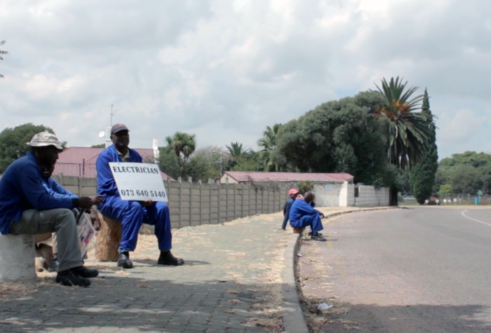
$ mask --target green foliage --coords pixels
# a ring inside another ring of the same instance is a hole
[[[451,186],[453,193],[460,194],[475,194],[483,188],[484,183],[482,177],[482,172],[478,169],[470,165],[466,164],[462,164],[457,166],[451,178]]]
[[[278,164],[276,164],[272,157],[272,152],[276,147],[276,139],[278,132],[282,125],[278,123],[273,126],[274,127],[267,126],[266,130],[263,133],[263,138],[258,140],[258,145],[261,149],[259,153],[260,160],[262,164],[262,168],[266,171],[282,171]]]
[[[230,146],[226,145],[226,152],[230,159],[237,160],[238,160],[244,157],[250,150],[243,145],[242,143],[236,142],[231,142]]]
[[[185,172],[185,165],[190,156],[194,151],[196,147],[196,142],[195,135],[191,135],[186,133],[176,132],[173,137],[167,137],[166,140],[168,145],[167,148],[175,154],[179,168],[179,176],[184,178]]]
[[[271,153],[271,158],[283,171],[318,172],[346,172],[354,175],[355,181],[369,184],[382,183],[384,177],[386,160],[385,153],[387,145],[384,139],[381,125],[370,115],[370,110],[383,100],[378,93],[370,92],[363,92],[352,98],[345,98],[338,101],[327,102],[308,112],[297,120],[293,120],[281,126],[276,136],[277,146]]]
[[[438,167],[438,155],[436,141],[436,128],[433,120],[433,116],[430,109],[429,99],[426,89],[423,100],[422,112],[426,118],[428,130],[428,140],[423,155],[422,160],[411,169],[411,184],[414,196],[419,204],[424,204],[425,200],[429,198],[433,192],[433,188]]]
[[[162,171],[175,179],[181,176],[183,180],[187,180],[189,176],[195,181],[201,180],[205,183],[209,178],[214,179],[218,179],[220,175],[220,162],[222,155],[221,150],[217,147],[208,147],[197,150],[187,159],[181,161],[181,165],[175,153],[168,146],[159,148],[160,152],[159,166]]]
[[[449,184],[445,184],[440,186],[439,191],[438,193],[440,197],[450,196],[448,195],[452,194],[452,186]]]
[[[3,50],[0,50],[0,61],[3,60],[2,54],[3,55],[8,54],[8,52]],[[7,41],[4,40],[0,41],[0,46],[3,46],[6,42]],[[0,78],[3,78],[4,77],[1,73],[0,76]]]
[[[305,192],[311,191],[314,187],[314,183],[311,181],[301,181],[298,183],[299,187],[299,192],[302,194],[307,193]]]
[[[105,143],[102,144],[92,145],[91,148],[105,148]]]
[[[401,168],[411,167],[414,164],[420,161],[428,140],[428,124],[425,116],[420,112],[416,112],[419,107],[419,103],[423,100],[423,95],[412,97],[418,87],[411,87],[406,89],[407,82],[403,83],[401,78],[392,79],[388,82],[383,78],[381,87],[377,86],[377,92],[385,99],[384,104],[380,107],[375,109],[373,116],[383,118],[388,126],[389,150],[390,162]]]
[[[54,133],[52,129],[43,125],[35,125],[31,123],[27,123],[13,128],[5,128],[0,134],[0,174],[4,172],[10,164],[18,158],[24,156],[31,149],[26,143],[30,142],[34,135],[41,132],[46,131]],[[67,144],[64,142],[63,146]]]
[[[468,151],[462,154],[454,154],[450,157],[441,160],[438,167],[435,178],[435,183],[434,188],[438,187],[439,190],[442,185],[448,185],[452,187],[453,193],[466,193],[475,194],[477,189],[481,190],[485,193],[489,193],[491,189],[491,154],[479,153]],[[471,172],[466,175],[461,175],[462,172]],[[453,189],[454,183],[456,187]]]

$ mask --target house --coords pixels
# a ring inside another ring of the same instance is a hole
[[[57,161],[53,175],[74,176],[84,178],[96,178],[96,162],[99,155],[105,148],[74,147],[69,147],[59,154],[59,157]],[[142,157],[144,162],[151,163],[155,162],[153,149],[145,149],[137,148],[135,149]],[[161,176],[163,180],[175,180],[161,171]]]
[[[347,182],[352,183],[354,176],[347,173],[306,173],[284,172],[260,172],[238,171],[225,171],[219,179],[219,183],[263,183],[276,182],[287,183],[303,181],[310,181],[314,183],[322,183],[326,184],[333,183],[340,183]]]

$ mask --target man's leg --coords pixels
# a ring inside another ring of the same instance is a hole
[[[175,258],[170,251],[172,247],[172,239],[170,215],[168,205],[162,202],[156,202],[152,205],[144,209],[145,213],[143,223],[155,226],[155,234],[158,240],[159,248],[161,252],[158,262],[158,264],[167,265],[181,265],[185,262],[179,258]]]
[[[56,281],[66,285],[73,285],[88,286],[91,282],[84,277],[95,277],[99,273],[95,270],[88,270],[83,266],[83,262],[81,256],[75,218],[70,209],[54,209],[45,211],[29,210],[23,212],[21,222],[11,222],[11,230],[12,234],[42,234],[50,232],[56,232],[58,237],[59,265],[59,272]]]
[[[57,232],[58,240],[60,270],[67,270],[71,268],[82,266],[83,264],[80,251],[75,218],[69,209],[54,209],[52,210],[39,211],[35,210],[27,210],[23,212],[21,221],[11,223],[12,231],[13,234],[42,234],[50,232]]]
[[[318,233],[319,231],[323,230],[323,226],[320,218],[320,214],[318,213],[316,213],[312,220],[311,228],[312,230],[312,234]]]
[[[144,210],[140,203],[133,201],[125,201],[118,197],[109,197],[101,204],[100,211],[103,215],[115,220],[122,222],[122,233],[120,245],[118,251],[120,253],[132,251],[136,248],[138,237],[138,233],[144,218]]]

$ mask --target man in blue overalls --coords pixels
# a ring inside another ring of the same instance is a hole
[[[323,226],[321,221],[321,217],[324,217],[323,213],[313,208],[315,197],[314,193],[310,192],[306,192],[303,199],[298,197],[292,205],[289,216],[290,220],[290,225],[294,228],[303,228],[307,226],[311,226],[311,239],[318,241],[326,241],[326,240],[319,231],[323,230]]]
[[[103,215],[122,223],[122,231],[121,240],[118,251],[119,252],[118,267],[133,268],[133,264],[130,259],[129,252],[135,250],[138,238],[138,233],[142,223],[154,225],[160,251],[158,265],[172,265],[176,266],[184,264],[184,260],[173,256],[171,252],[172,240],[170,216],[167,204],[160,202],[154,202],[150,199],[143,201],[129,201],[121,199],[114,179],[109,166],[109,162],[131,162],[142,163],[142,157],[134,150],[128,147],[130,141],[128,128],[122,124],[117,124],[111,127],[111,139],[114,144],[105,149],[98,157],[96,164],[98,188],[96,192],[106,198],[98,208]]]

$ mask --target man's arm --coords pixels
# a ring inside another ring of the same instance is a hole
[[[78,197],[64,188],[53,179],[49,178],[44,182],[43,183],[44,186],[50,195],[51,195],[58,198],[68,198],[73,199]]]
[[[66,198],[58,198],[50,195],[46,190],[42,183],[41,177],[35,168],[31,167],[26,167],[22,169],[22,176],[18,180],[20,189],[26,201],[33,207],[38,210],[45,210],[59,208],[73,208],[77,203],[78,199]]]
[[[109,162],[114,162],[109,158],[108,154],[101,153],[97,159],[96,163],[97,179],[98,184],[104,191],[106,195],[113,196],[118,196],[119,194],[112,189],[116,188],[114,179],[112,173],[110,169]]]

